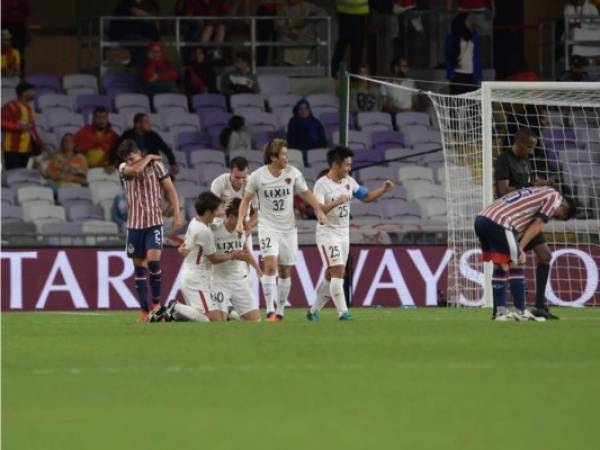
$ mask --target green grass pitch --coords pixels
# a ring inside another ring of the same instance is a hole
[[[2,317],[2,450],[228,449],[261,450],[365,449],[547,450],[600,448],[597,426],[600,403],[600,309],[555,310],[563,319],[546,323],[495,323],[489,320],[489,310],[413,309],[357,309],[354,322],[338,322],[332,310],[324,312],[320,322],[306,322],[303,310],[288,310],[285,323],[238,323],[202,324],[189,323],[135,324],[136,312],[122,312],[87,315],[52,313],[4,313]]]

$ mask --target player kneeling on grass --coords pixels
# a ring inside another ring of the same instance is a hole
[[[196,200],[195,207],[197,214],[189,223],[184,242],[178,249],[179,253],[185,257],[181,273],[181,288],[186,305],[181,304],[172,299],[167,308],[162,308],[151,316],[149,320],[154,322],[163,320],[188,321],[206,322],[226,320],[226,313],[219,302],[214,300],[211,295],[210,285],[212,265],[217,265],[230,261],[239,256],[238,252],[226,254],[217,254],[213,232],[209,226],[217,215],[221,206],[221,200],[211,192],[205,192],[200,194]]]
[[[318,223],[316,227],[316,243],[323,262],[326,268],[325,278],[317,290],[317,298],[314,304],[307,313],[308,320],[319,320],[319,312],[331,297],[336,307],[340,320],[350,320],[351,316],[347,308],[343,287],[345,267],[349,252],[349,231],[350,205],[353,196],[366,203],[375,201],[387,192],[394,190],[394,183],[387,179],[381,187],[370,192],[363,187],[359,186],[355,179],[349,175],[351,170],[353,153],[349,148],[338,146],[328,152],[327,156],[329,168],[329,172],[315,183],[314,192],[327,219],[325,224]]]
[[[494,304],[497,308],[494,319],[499,321],[514,320],[531,320],[544,321],[544,317],[537,317],[525,309],[525,297],[523,267],[527,259],[524,250],[534,237],[541,233],[545,224],[551,218],[559,220],[567,220],[574,215],[574,207],[555,190],[549,187],[522,188],[498,199],[478,214],[475,220],[475,231],[481,243],[483,261],[492,261],[494,265],[492,284]],[[509,284],[516,312],[510,314],[506,308],[506,291]]]

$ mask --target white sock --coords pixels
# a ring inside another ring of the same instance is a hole
[[[175,305],[173,313],[173,319],[176,321],[186,321],[205,322],[209,322],[209,318],[198,309],[191,306],[179,303]]]
[[[283,316],[286,303],[288,299],[291,287],[291,277],[289,278],[279,278],[277,283],[278,287],[278,300],[276,314]]]
[[[328,279],[324,279],[318,287],[316,293],[317,294],[316,298],[315,303],[311,306],[310,311],[314,313],[321,310],[327,303],[331,299],[330,292],[330,283]]]
[[[346,303],[345,295],[344,290],[344,280],[341,278],[331,278],[330,287],[330,293],[336,307],[339,315],[343,313],[348,311]]]
[[[275,301],[275,297],[277,285],[277,279],[276,275],[263,275],[261,278],[261,282],[265,299],[267,313],[275,311],[275,307],[274,305]]]

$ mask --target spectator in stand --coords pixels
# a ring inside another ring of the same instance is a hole
[[[8,30],[12,36],[12,46],[18,51],[21,58],[20,71],[19,75],[23,77],[25,73],[25,63],[24,59],[27,40],[27,28],[26,23],[30,13],[30,6],[28,0],[2,0],[1,6],[2,12],[1,26],[2,30]]]
[[[573,55],[570,59],[570,69],[562,75],[560,81],[592,81],[590,76],[583,68],[587,64],[584,58],[578,55]]]
[[[61,140],[59,149],[50,156],[45,170],[40,170],[41,175],[50,180],[51,186],[55,189],[59,187],[74,187],[87,186],[87,182],[88,166],[85,157],[76,151],[75,136],[71,133],[66,133]]]
[[[116,167],[109,162],[114,160],[113,154],[114,154],[119,137],[111,127],[108,117],[108,111],[103,107],[98,107],[93,111],[92,123],[79,130],[75,136],[75,140],[78,148],[81,153],[85,157],[89,168],[104,167],[107,173],[112,173]]]
[[[264,42],[275,41],[276,36],[275,29],[275,20],[258,20],[256,23],[257,38],[259,42]],[[259,16],[278,16],[279,0],[258,0],[256,15]],[[263,46],[257,48],[256,52],[257,58],[257,65],[262,66],[267,65],[267,63],[269,52],[269,47]]]
[[[354,82],[350,92],[350,108],[352,112],[379,111],[381,110],[381,104],[379,92],[376,84],[362,79],[358,79]],[[358,75],[368,77],[370,74],[369,66],[366,64],[360,64]]]
[[[350,45],[351,51],[350,66],[351,72],[357,73],[358,68],[362,61],[363,48],[365,43],[367,30],[367,19],[370,11],[368,1],[364,0],[337,0],[338,30],[338,38],[332,60],[332,72],[335,77],[339,69],[339,65],[346,51],[347,46]]]
[[[475,28],[475,23],[467,13],[461,13],[454,18],[451,25],[451,33],[447,36],[445,46],[445,62],[447,77],[450,82],[450,95],[456,95],[476,90],[482,79],[481,57],[478,34]]]
[[[159,134],[152,130],[150,120],[147,114],[143,113],[139,113],[134,116],[134,127],[124,132],[121,136],[117,144],[117,148],[123,142],[128,139],[135,141],[137,147],[141,150],[143,155],[152,154],[159,155],[161,151],[167,158],[170,165],[170,172],[176,175],[179,171],[179,167],[176,163],[175,157],[172,151]],[[110,164],[116,164],[118,159],[117,155],[114,153]]]
[[[313,16],[325,16],[326,12],[322,9],[314,4],[303,0],[287,0],[279,8],[278,13],[283,19],[277,21],[276,26],[278,41],[283,42],[292,43],[316,41],[318,37],[318,22],[313,20],[305,20],[302,18]],[[304,48],[283,49],[283,55],[284,63],[293,66],[299,66],[309,64],[316,56],[316,49]]]
[[[19,77],[21,73],[21,55],[18,49],[14,48],[12,45],[12,35],[9,30],[2,30],[1,47],[2,52],[1,57],[1,74],[3,78],[8,78]]]
[[[416,108],[417,102],[416,92],[403,89],[397,89],[383,84],[380,89],[381,96],[383,97],[383,111],[391,113],[393,115],[398,112],[409,111]],[[393,83],[404,88],[416,89],[415,81],[407,78],[409,66],[406,58],[401,57],[391,63],[392,74],[394,78]]]
[[[209,16],[220,17],[229,15],[229,5],[225,2],[221,0],[184,0],[178,11],[182,11],[182,15],[187,16]],[[215,42],[219,44],[223,42],[225,36],[226,28],[225,24],[221,21],[215,20],[203,20],[199,23],[201,30],[196,26],[190,27],[191,40],[195,41],[199,39],[203,43]],[[221,58],[219,49],[213,50],[213,58]]]
[[[571,49],[572,54],[590,58],[600,58],[600,45],[597,44],[600,42],[600,25],[596,22],[591,22],[582,18],[586,16],[598,16],[599,12],[596,6],[587,0],[571,0],[564,6],[564,16],[571,16],[568,20],[569,28],[568,32],[571,39],[578,41],[589,41],[589,43],[583,44],[573,45]],[[592,43],[596,40],[596,44]]]
[[[251,150],[252,147],[250,134],[246,131],[245,124],[245,120],[242,116],[234,115],[229,119],[228,126],[223,129],[220,135],[220,142],[223,148],[228,151],[233,150]]]
[[[316,148],[322,148],[327,146],[327,141],[325,132],[323,126],[319,120],[313,116],[309,103],[303,99],[297,103],[293,109],[293,116],[288,123],[287,136],[288,148],[299,149],[303,151]]]
[[[199,47],[192,50],[190,61],[184,72],[184,82],[185,92],[191,100],[192,95],[207,93],[213,93],[217,92],[216,83],[216,76],[213,63],[207,59],[207,55],[204,48]]]
[[[250,58],[247,52],[239,52],[235,54],[234,63],[234,69],[228,72],[226,72],[223,78],[224,90],[223,88],[225,94],[229,95],[241,93],[258,93],[258,84],[255,75],[252,74],[250,66]]]
[[[4,169],[9,170],[15,168],[26,168],[30,157],[41,153],[43,149],[43,143],[38,134],[36,125],[32,109],[29,104],[34,98],[34,86],[25,82],[21,82],[16,88],[17,98],[9,102],[3,106],[1,111],[2,133],[2,149],[4,157]]]
[[[164,55],[163,48],[159,42],[154,42],[149,45],[148,55],[145,67],[142,74],[142,80],[145,86],[145,91],[148,96],[152,98],[155,94],[164,93],[178,92],[176,83],[178,76],[177,70],[171,66]]]

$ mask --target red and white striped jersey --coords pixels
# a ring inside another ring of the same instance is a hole
[[[539,217],[546,223],[560,205],[562,201],[562,197],[555,189],[548,187],[532,187],[530,188],[524,188],[506,195],[498,199],[478,214],[487,218],[507,229],[520,233],[526,230],[535,217]]]
[[[119,171],[127,198],[128,208],[128,214],[127,227],[131,229],[143,229],[163,224],[162,204],[161,181],[169,176],[169,173],[161,161],[151,161],[137,177],[126,178],[122,175],[125,167],[125,163],[120,164]]]

